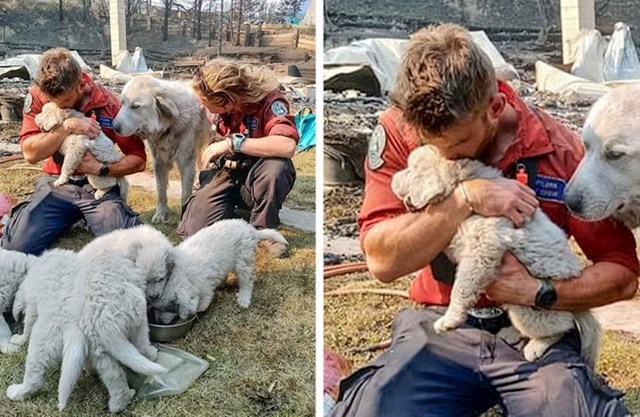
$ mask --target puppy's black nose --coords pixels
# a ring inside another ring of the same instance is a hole
[[[573,213],[579,214],[581,211],[583,204],[583,199],[581,194],[577,193],[568,193],[565,197],[565,203]]]

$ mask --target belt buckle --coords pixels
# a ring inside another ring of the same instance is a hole
[[[499,307],[487,307],[483,308],[471,308],[468,310],[468,314],[473,317],[477,319],[487,320],[492,319],[499,317],[505,313],[505,310]]]

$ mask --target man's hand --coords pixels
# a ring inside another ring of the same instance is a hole
[[[89,151],[86,151],[81,164],[77,168],[77,172],[86,175],[99,175],[99,172],[103,164],[97,160]]]
[[[491,300],[499,304],[512,304],[530,306],[535,306],[535,299],[540,283],[536,278],[532,277],[524,266],[510,252],[506,252],[504,256],[502,265],[497,275],[490,283],[485,292],[486,296]]]
[[[215,142],[211,144],[207,147],[203,153],[201,160],[202,166],[205,166],[210,162],[224,155],[229,155],[232,153],[230,147],[228,138],[221,141]]]
[[[478,179],[470,180],[464,182],[464,189],[468,196],[468,200],[475,212],[484,216],[489,217],[504,216],[513,222],[516,227],[522,227],[532,216],[539,204],[532,189],[514,180],[504,178],[492,179],[494,180]]]
[[[64,128],[69,132],[74,134],[85,135],[93,139],[98,136],[101,130],[100,124],[97,121],[87,117],[74,117],[72,118],[66,119],[63,123]]]

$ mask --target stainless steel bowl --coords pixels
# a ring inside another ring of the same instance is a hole
[[[169,342],[184,337],[192,327],[197,316],[194,316],[185,320],[180,320],[176,323],[167,325],[161,324],[157,324],[149,322],[149,332],[151,341],[156,342]]]

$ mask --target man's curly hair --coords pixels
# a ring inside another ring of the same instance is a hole
[[[403,111],[405,119],[422,134],[432,135],[441,133],[445,129],[482,108],[496,90],[497,86],[495,71],[489,58],[472,40],[468,31],[457,24],[444,24],[425,28],[412,35],[398,72],[395,88],[391,95],[392,103]]]
[[[41,60],[35,79],[35,83],[45,95],[54,98],[64,93],[74,87],[80,80],[82,76],[82,70],[78,62],[72,56],[69,50],[62,48],[55,48],[47,51],[43,54]]]

